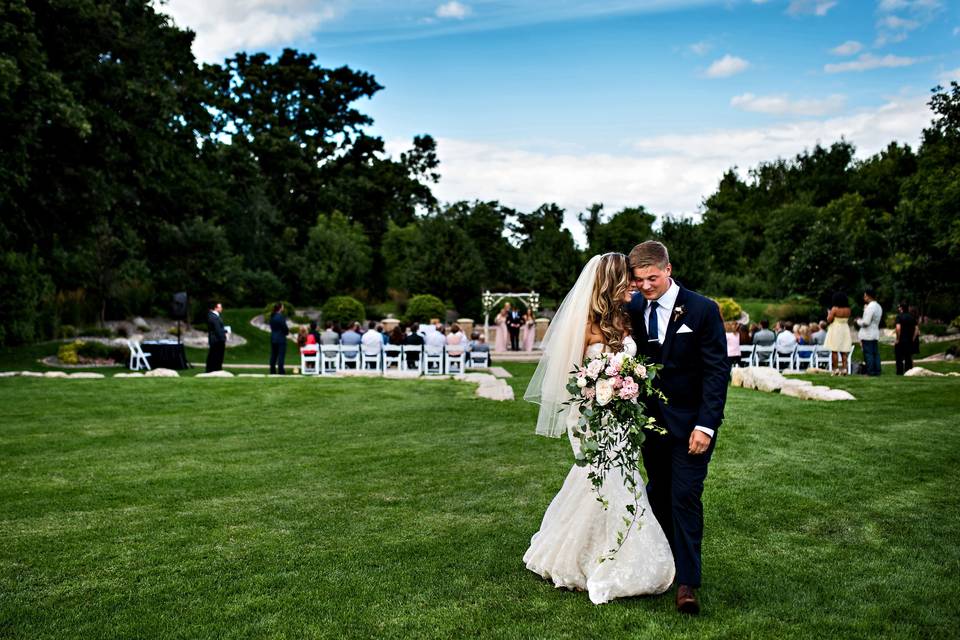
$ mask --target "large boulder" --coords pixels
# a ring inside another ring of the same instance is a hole
[[[23,377],[44,377],[44,373],[40,372],[32,371],[22,371],[19,375]]]
[[[43,374],[43,377],[48,378],[64,378],[68,377],[68,373],[61,371],[48,371]]]
[[[234,374],[228,371],[222,370],[217,371],[201,373],[196,375],[197,378],[230,378],[234,377]]]
[[[785,381],[784,376],[774,369],[767,367],[753,367],[752,375],[753,375],[753,388],[761,391],[770,392],[778,391],[783,385]]]
[[[149,371],[144,374],[147,377],[180,377],[177,371],[165,368],[157,368]]]
[[[140,378],[144,377],[144,374],[140,372],[123,372],[121,373],[114,374],[113,378]]]
[[[904,373],[905,376],[914,377],[943,377],[944,374],[927,369],[922,367],[916,366]]]
[[[77,372],[71,373],[68,377],[72,379],[101,379],[105,377],[103,374],[94,372]]]
[[[16,376],[20,373],[19,372],[13,371],[4,371],[0,372],[0,377],[11,377]]]

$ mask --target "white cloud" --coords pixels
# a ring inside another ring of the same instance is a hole
[[[941,72],[937,78],[939,83],[944,86],[948,86],[953,81],[960,82],[960,67],[954,69]]]
[[[179,27],[192,29],[197,34],[193,49],[198,61],[218,62],[238,51],[247,50],[260,50],[292,42],[309,36],[321,25],[336,18],[339,14],[333,1],[299,0],[169,0],[164,4],[157,6],[160,11],[171,16]]]
[[[746,93],[732,98],[730,102],[731,106],[747,111],[775,115],[812,116],[821,116],[836,112],[843,108],[846,102],[845,96],[837,94],[831,95],[822,99],[800,99],[792,100],[786,95],[757,96],[751,93]]]
[[[705,54],[709,52],[712,48],[712,44],[707,41],[700,41],[689,45],[688,48],[693,54],[700,56]]]
[[[826,73],[857,72],[881,68],[890,68],[910,66],[919,62],[919,58],[906,57],[891,55],[890,54],[880,57],[868,53],[860,55],[855,61],[839,63],[830,63],[823,66]]]
[[[831,0],[791,0],[787,10],[788,14],[792,15],[811,14],[818,16],[825,16],[838,2]]]
[[[915,20],[904,19],[894,15],[890,15],[882,18],[878,21],[878,26],[893,30],[901,30],[908,31],[913,30],[919,27],[920,23]]]
[[[465,19],[471,12],[471,7],[456,1],[456,0],[451,1],[440,5],[436,8],[435,15],[439,18]]]
[[[749,62],[741,58],[727,54],[713,62],[706,71],[706,76],[712,78],[723,78],[732,76],[742,72],[750,66]]]
[[[853,40],[849,40],[831,49],[830,52],[835,55],[844,56],[854,55],[862,50],[863,46],[860,42]]]
[[[794,156],[817,143],[830,144],[843,137],[856,145],[858,158],[878,152],[893,140],[916,144],[923,128],[931,122],[925,96],[895,99],[880,107],[834,118],[805,120],[756,128],[712,130],[686,134],[664,134],[634,141],[630,150],[623,152],[551,152],[439,137],[438,143],[442,179],[433,192],[442,201],[493,199],[521,210],[531,210],[545,202],[554,202],[567,209],[567,224],[582,241],[582,231],[576,221],[576,214],[594,202],[603,202],[609,212],[630,205],[644,205],[657,214],[695,214],[703,198],[714,191],[725,170],[737,165],[742,173],[759,162]],[[392,141],[387,148],[395,155],[408,146],[409,141]]]

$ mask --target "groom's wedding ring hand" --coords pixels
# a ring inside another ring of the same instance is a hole
[[[711,440],[710,436],[699,430],[695,430],[690,434],[688,454],[693,455],[700,455],[706,452],[709,447]]]

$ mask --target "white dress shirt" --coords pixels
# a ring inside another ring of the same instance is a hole
[[[361,343],[363,347],[363,351],[368,355],[379,353],[382,346],[382,337],[380,333],[372,329],[364,333],[361,338]]]
[[[664,342],[668,326],[679,291],[679,287],[671,277],[671,285],[663,295],[656,300],[658,306],[656,311],[658,324],[658,334],[657,339],[661,346]],[[715,434],[715,430],[705,427],[697,425],[694,429],[704,433],[713,438]],[[649,329],[650,304],[647,304],[644,313],[644,319],[648,333]]]
[[[882,307],[874,300],[868,303],[864,309],[863,317],[856,322],[861,327],[858,333],[858,337],[860,341],[874,341],[879,340],[879,325],[882,315]]]
[[[777,336],[775,342],[777,351],[783,354],[792,352],[798,342],[796,337],[792,331],[782,330]]]

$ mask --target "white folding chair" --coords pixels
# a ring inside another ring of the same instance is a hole
[[[489,367],[489,351],[470,351],[468,359],[468,368],[485,368]]]
[[[738,364],[742,367],[753,365],[754,349],[754,345],[740,345],[740,359]]]
[[[127,340],[128,347],[130,352],[129,370],[137,371],[143,368],[149,371],[151,367],[147,359],[152,355],[143,351],[140,343],[132,340]]]
[[[832,359],[830,350],[823,347],[823,345],[816,345],[813,351],[813,367],[820,369],[824,369],[828,371],[832,371]]]
[[[464,373],[466,362],[466,353],[462,351],[451,353],[448,346],[448,348],[444,350],[444,371],[448,374],[460,374]]]
[[[444,348],[440,346],[424,346],[423,371],[426,375],[442,375],[444,371]]]
[[[382,342],[378,342],[367,345],[364,345],[361,352],[360,368],[365,370],[369,369],[379,371],[380,369],[380,359],[382,347]]]
[[[815,355],[815,348],[811,345],[798,345],[794,359],[794,367],[798,370],[814,367]]]
[[[852,374],[853,364],[853,356],[856,349],[856,343],[852,344],[852,345],[847,358],[847,373],[848,375]]]
[[[793,369],[794,359],[796,353],[797,347],[795,344],[790,350],[782,351],[779,349],[775,349],[773,357],[773,367],[779,371],[785,369]]]
[[[321,374],[336,373],[340,370],[340,346],[335,344],[320,345],[320,370]]]
[[[423,355],[423,345],[402,345],[403,356],[401,362],[402,369],[406,371],[413,371],[422,372],[424,360]]]
[[[399,370],[403,369],[402,347],[399,345],[388,345],[383,346],[383,370],[385,371],[393,367]]]
[[[340,365],[341,369],[358,369],[360,366],[360,345],[340,345],[340,352],[341,356],[340,361]]]
[[[305,352],[306,351],[301,350],[301,375],[317,375],[321,372],[319,371],[320,357],[320,351],[318,350]]]
[[[774,345],[768,346],[754,345],[753,366],[765,366],[774,367],[774,355],[775,349]]]

